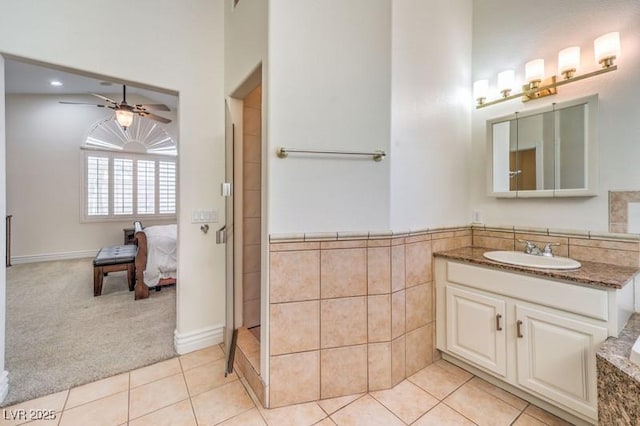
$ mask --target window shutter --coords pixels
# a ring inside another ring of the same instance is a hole
[[[113,193],[114,211],[114,215],[129,215],[133,214],[133,161],[130,159],[114,158],[113,163],[113,183],[114,189]]]
[[[159,214],[174,214],[176,211],[176,166],[175,162],[171,162],[159,161],[158,170],[159,168],[159,181],[158,185],[159,199]]]
[[[137,214],[155,214],[155,161],[141,160],[137,160]]]
[[[87,156],[87,212],[88,216],[94,216],[109,215],[109,161],[108,157]]]

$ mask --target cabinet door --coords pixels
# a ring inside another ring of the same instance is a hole
[[[446,286],[446,317],[447,349],[452,353],[456,354],[477,365],[505,377],[506,375],[505,307],[505,300],[450,286]]]
[[[539,394],[553,402],[561,404],[593,419],[597,419],[597,397],[596,352],[599,346],[607,337],[607,329],[527,306],[516,304],[516,335],[518,383],[523,387]]]

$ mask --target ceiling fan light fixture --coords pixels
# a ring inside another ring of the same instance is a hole
[[[131,126],[131,125],[133,121],[133,114],[131,111],[123,109],[119,109],[115,111],[116,117],[116,121],[126,130],[127,127]]]

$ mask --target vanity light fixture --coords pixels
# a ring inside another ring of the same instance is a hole
[[[557,93],[557,87],[573,82],[596,76],[604,73],[616,70],[615,60],[620,56],[620,36],[618,32],[612,32],[597,38],[594,42],[594,54],[596,63],[600,64],[602,68],[580,75],[576,74],[580,64],[580,47],[574,46],[561,50],[558,55],[558,74],[562,75],[563,79],[558,79],[555,75],[545,78],[544,59],[537,59],[527,62],[525,66],[525,83],[522,87],[522,92],[511,94],[514,83],[514,71],[504,71],[498,74],[497,87],[502,96],[487,102],[488,92],[488,80],[481,80],[474,82],[474,97],[476,101],[476,108],[480,108],[506,101],[519,98],[524,102],[552,95]]]

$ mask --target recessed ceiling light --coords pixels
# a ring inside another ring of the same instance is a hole
[[[59,81],[55,80],[54,80],[50,82],[50,85],[53,86],[57,87],[62,86],[63,86],[63,83]]]

